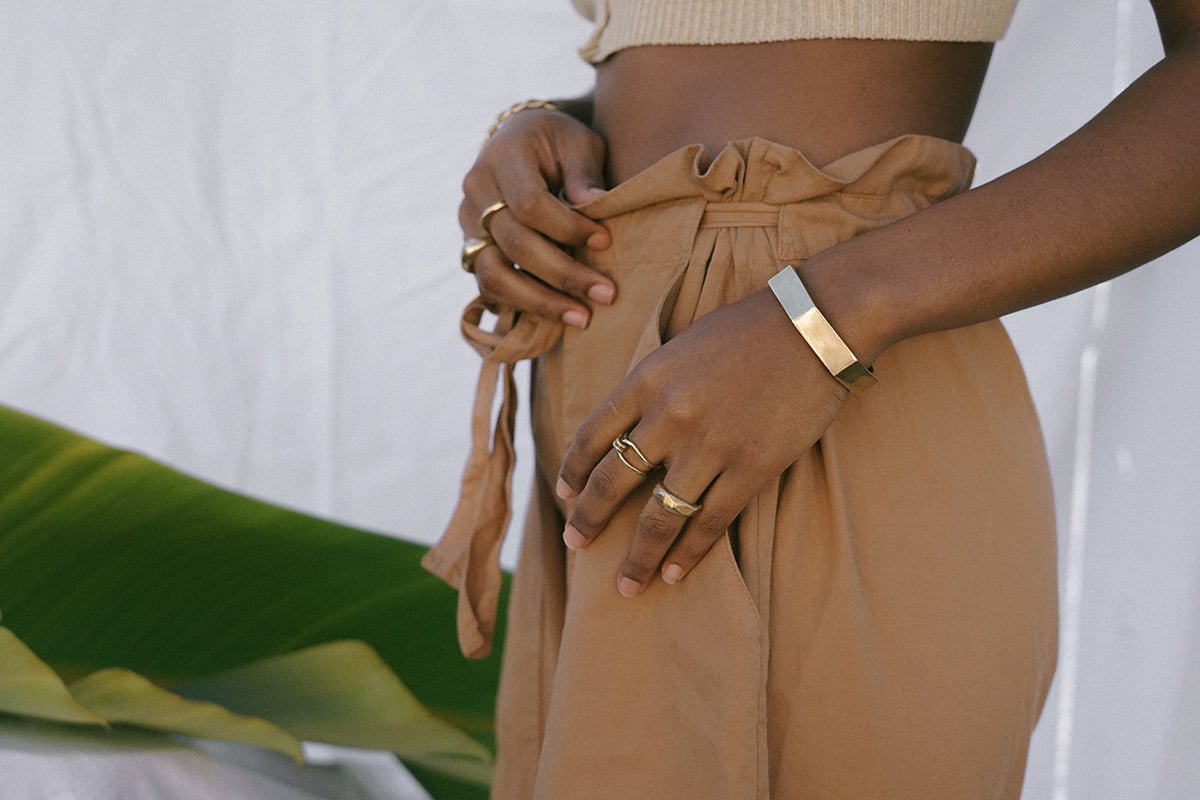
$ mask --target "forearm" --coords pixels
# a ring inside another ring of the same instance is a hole
[[[1200,234],[1200,38],[1181,44],[1078,132],[1032,162],[984,186],[891,225],[848,241],[807,261],[799,270],[814,300],[860,359],[869,363],[891,344],[918,334],[957,327],[989,319],[1088,287],[1142,264]]]

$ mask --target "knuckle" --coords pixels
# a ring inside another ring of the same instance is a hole
[[[673,541],[677,533],[677,524],[652,511],[645,511],[639,521],[638,530],[642,537],[649,542],[659,545]]]
[[[502,275],[503,269],[496,269],[496,263],[490,260],[477,261],[475,274],[478,286],[484,292],[498,296],[503,292],[504,282]]]
[[[470,201],[465,198],[460,204],[458,210],[458,220],[461,227],[466,230],[468,222],[472,221],[474,216],[472,212],[473,206]]]
[[[668,383],[662,373],[657,367],[657,351],[653,351],[642,359],[632,371],[630,376],[639,388],[644,389],[648,397],[663,398],[667,392]]]
[[[482,190],[486,180],[484,170],[477,164],[464,175],[461,185],[462,192],[468,200],[479,195]]]
[[[492,239],[503,254],[510,260],[516,263],[525,263],[531,255],[530,238],[527,234],[527,230],[521,226],[513,224],[509,221],[498,218],[491,227]]]
[[[698,421],[702,415],[702,404],[699,397],[694,392],[680,391],[665,392],[664,403],[667,418],[676,423],[689,426]]]
[[[507,256],[515,261],[519,245],[517,241],[518,237],[513,229],[506,225],[500,224],[498,219],[491,224],[491,236],[497,247]]]
[[[540,194],[527,192],[514,197],[509,203],[509,208],[519,220],[528,224],[531,220],[536,219],[542,206]]]
[[[699,514],[692,522],[690,526],[696,536],[692,544],[694,550],[698,553],[697,557],[704,554],[711,546],[727,529],[730,521],[719,509],[712,512]]]
[[[601,500],[611,500],[619,497],[619,490],[615,476],[602,466],[598,466],[591,474],[587,483],[589,491],[597,498]]]
[[[522,222],[526,222],[529,217],[534,213],[538,202],[533,194],[526,192],[522,192],[509,201],[509,209],[515,217]]]

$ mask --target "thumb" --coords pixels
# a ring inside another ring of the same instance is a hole
[[[605,192],[600,160],[586,155],[568,160],[562,167],[564,196],[571,205],[579,205],[597,197]]]

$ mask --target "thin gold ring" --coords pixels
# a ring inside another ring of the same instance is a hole
[[[617,453],[619,460],[626,466],[640,476],[644,477],[649,473],[632,464],[625,456],[623,451],[618,450]]]
[[[627,450],[632,450],[639,460],[644,464],[646,471],[656,469],[659,465],[652,463],[632,440],[629,433],[627,433],[613,441],[613,446],[619,453],[623,453]]]
[[[461,265],[463,270],[468,273],[473,274],[475,270],[474,265],[475,260],[479,253],[488,247],[495,245],[495,241],[490,238],[471,237],[464,240],[461,253]]]
[[[648,470],[644,470],[633,464],[627,459],[625,454],[631,445],[625,437],[619,437],[613,441],[612,446],[622,463],[640,476],[644,477],[648,474]]]
[[[657,483],[654,488],[652,494],[655,500],[668,512],[685,517],[690,517],[701,511],[702,505],[687,502],[665,488],[662,483]]]
[[[480,226],[487,236],[492,237],[490,226],[493,216],[501,210],[509,206],[504,200],[498,200],[485,208],[481,214],[479,220]]]

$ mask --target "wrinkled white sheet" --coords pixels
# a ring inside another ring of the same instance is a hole
[[[241,800],[428,800],[429,796],[390,753],[306,744],[304,767],[279,754],[247,746],[184,739],[168,740],[127,728],[100,732],[31,721],[0,717],[0,796],[7,800],[212,800],[227,798]]]
[[[587,31],[565,0],[396,0],[368,3],[297,0],[179,2],[80,0],[0,1],[0,304],[0,399],[259,496],[428,542],[448,518],[466,445],[466,422],[477,360],[457,338],[457,313],[472,289],[457,267],[456,190],[483,131],[499,109],[520,98],[570,95],[586,88],[591,72],[572,53]],[[1194,489],[1200,446],[1194,399],[1200,338],[1196,336],[1200,249],[1193,244],[1116,283],[1008,319],[1027,369],[1046,432],[1059,498],[1064,641],[1058,680],[1034,742],[1027,798],[1184,798],[1200,780],[1200,506]],[[999,47],[970,138],[984,180],[1029,159],[1075,128],[1159,54],[1149,9],[1131,0],[1023,0],[1013,27]],[[529,448],[523,432],[517,497],[526,491]],[[15,775],[12,757],[0,761],[0,786]]]

